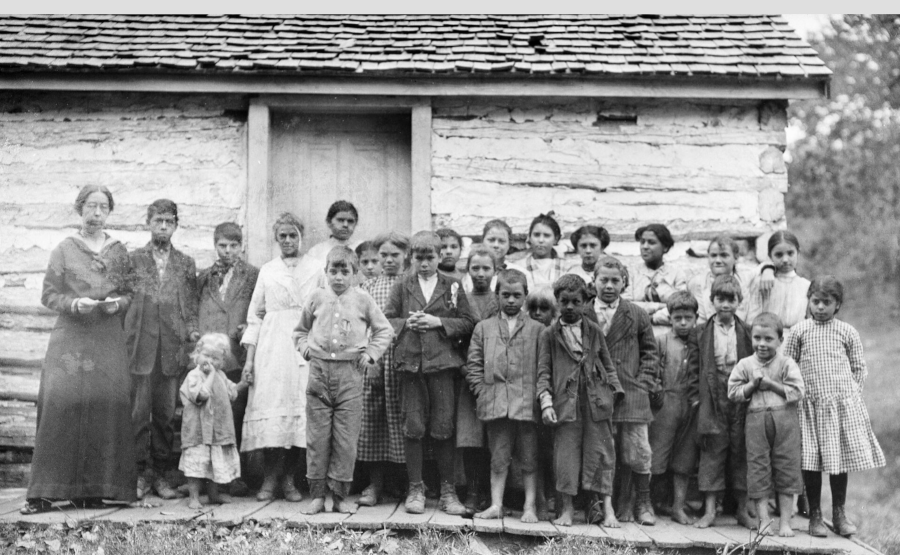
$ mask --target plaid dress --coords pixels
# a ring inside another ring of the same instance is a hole
[[[387,461],[397,463],[405,463],[404,438],[402,434],[399,378],[393,367],[393,346],[390,346],[378,363],[382,369],[381,377],[375,378],[365,377],[363,385],[363,406],[362,425],[358,443],[357,460],[374,462],[379,461]],[[372,296],[379,308],[383,310],[388,300],[391,288],[403,276],[382,276],[365,281],[360,287]]]
[[[801,400],[799,408],[802,437],[802,470],[821,471],[832,474],[865,470],[885,466],[885,458],[871,427],[868,413],[862,398],[862,391],[867,372],[861,340],[857,330],[845,322],[835,319],[824,323],[809,319],[799,323],[791,329],[784,343],[783,352],[798,362],[806,389],[806,396]]]

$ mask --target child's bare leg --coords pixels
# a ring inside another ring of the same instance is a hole
[[[561,502],[561,506],[558,518],[552,521],[553,524],[559,526],[571,526],[573,522],[574,512],[573,496],[560,492],[559,497]]]
[[[735,516],[739,524],[749,529],[753,529],[755,522],[750,516],[747,509],[748,503],[747,491],[733,491],[737,502],[737,508]]]
[[[500,472],[496,472],[492,467],[490,480],[491,486],[491,505],[483,511],[474,515],[476,518],[487,519],[497,519],[503,517],[503,509],[502,505],[508,471],[508,467]]]
[[[702,528],[707,528],[713,525],[716,514],[716,492],[705,492],[704,511],[704,516],[695,523],[695,527]]]
[[[780,524],[778,534],[781,537],[793,537],[794,533],[791,527],[791,518],[794,499],[794,495],[790,494],[784,494],[778,493],[778,499],[781,510],[779,524]]]
[[[230,495],[220,491],[218,484],[211,480],[207,484],[207,491],[210,503],[215,504],[231,503],[233,501]]]
[[[618,528],[621,526],[616,517],[614,509],[611,495],[603,495],[604,513],[604,518],[602,524],[603,527],[612,528]]]
[[[768,497],[754,500],[758,522],[758,529],[761,533],[770,522],[771,518],[768,502]]]
[[[687,492],[689,484],[689,477],[677,472],[673,472],[673,501],[671,515],[673,521],[685,525],[693,524],[696,520],[688,516],[684,509]]]
[[[523,474],[523,484],[525,492],[525,500],[523,510],[523,514],[520,520],[524,523],[534,523],[538,522],[535,500],[536,494],[536,472]]]
[[[542,463],[539,458],[537,465],[536,480],[536,501],[535,499],[537,515],[540,520],[548,520],[549,515],[547,499],[545,492],[544,468]]]
[[[202,508],[202,504],[199,497],[202,479],[189,477],[187,478],[189,493],[189,501],[188,505],[190,509],[198,510]]]

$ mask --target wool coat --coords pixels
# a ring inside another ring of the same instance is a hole
[[[704,325],[693,329],[688,340],[688,373],[689,377],[688,398],[693,402],[699,399],[698,430],[699,435],[719,434],[726,430],[726,415],[722,406],[728,403],[727,378],[723,380],[719,378],[715,357],[715,317],[711,317]],[[753,352],[749,327],[739,317],[734,316],[734,324],[738,360],[751,356]],[[746,410],[746,406],[742,405],[740,410]]]
[[[129,255],[136,277],[134,298],[125,320],[126,344],[132,374],[148,375],[153,371],[159,347],[162,373],[166,376],[177,376],[187,364],[189,351],[189,335],[198,330],[198,294],[195,263],[193,259],[171,246],[167,264],[161,280],[152,253],[152,243],[147,245],[134,251]]]
[[[613,418],[613,422],[650,423],[653,419],[648,393],[658,390],[659,360],[658,349],[650,318],[646,312],[634,303],[620,297],[618,307],[614,315],[608,332],[604,338],[625,395],[623,402],[617,405]],[[597,323],[597,317],[592,304],[585,308],[586,317]]]
[[[238,328],[246,324],[248,309],[259,273],[259,269],[238,259],[232,266],[232,277],[225,292],[224,299],[220,292],[223,276],[216,272],[214,266],[201,271],[197,279],[199,291],[199,314],[198,323],[200,333],[225,333],[230,341],[233,359],[225,370],[230,371],[243,367],[246,351],[241,345],[241,333]]]
[[[459,281],[438,273],[435,288],[430,299],[426,302],[416,274],[412,273],[393,285],[384,313],[391,323],[395,332],[394,364],[397,371],[431,373],[452,369],[461,371],[466,362],[466,354],[463,345],[470,337],[476,322],[470,309],[466,295]],[[440,328],[419,332],[408,329],[406,324],[411,312],[420,311],[440,318],[442,324]]]
[[[545,390],[551,394],[558,423],[577,421],[579,382],[584,379],[593,422],[612,418],[615,403],[624,393],[599,324],[582,317],[582,331],[583,353],[581,357],[572,352],[564,337],[559,319],[542,331],[540,336],[538,364],[537,400]]]
[[[517,319],[514,329],[510,334],[508,323],[499,314],[478,323],[475,328],[469,348],[466,379],[477,400],[477,415],[479,420],[486,421],[504,418],[519,421],[538,421],[540,416],[536,394],[539,340],[545,327],[522,312]]]

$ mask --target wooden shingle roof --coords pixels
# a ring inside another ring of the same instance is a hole
[[[405,75],[448,74],[558,75],[675,76],[709,75],[727,77],[826,79],[831,74],[814,50],[793,31],[782,17],[775,15],[327,15],[246,16],[228,15],[5,15],[0,17],[0,73],[22,72],[163,73],[256,73]]]

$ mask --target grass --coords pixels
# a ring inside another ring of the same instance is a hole
[[[386,530],[375,532],[358,532],[347,530],[325,530],[287,527],[282,523],[262,525],[251,522],[232,528],[202,523],[189,524],[141,524],[133,527],[101,524],[70,528],[59,525],[43,528],[0,524],[0,552],[21,554],[128,555],[170,555],[193,554],[237,555],[326,554],[417,555],[504,555],[508,554],[543,555],[572,555],[591,552],[597,555],[635,555],[636,550],[630,547],[614,546],[584,538],[570,537],[549,539],[503,536],[481,536],[477,541],[472,533],[450,533],[428,530],[399,534]]]

